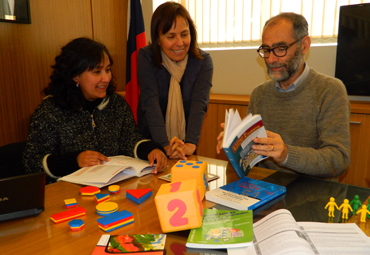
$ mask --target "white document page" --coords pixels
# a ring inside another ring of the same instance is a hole
[[[296,222],[294,218],[288,210],[282,209],[270,214],[254,224],[254,245],[247,248],[228,249],[228,255],[284,255],[288,254],[301,255],[313,254],[326,255],[343,255],[354,254],[359,255],[370,254],[370,240],[355,223],[329,223],[307,222]]]
[[[129,178],[135,176],[139,177],[144,175],[150,173],[154,167],[150,167],[148,161],[133,158],[125,156],[114,156],[116,157],[111,157],[109,162],[105,162],[103,165],[99,165],[90,167],[86,167],[82,168],[71,174],[63,177],[59,179],[75,183],[78,183],[86,185],[90,185],[98,187],[102,187],[108,184],[112,183]]]
[[[298,224],[302,229],[303,232],[307,235],[307,239],[320,255],[345,254],[352,254],[361,255],[370,254],[370,238],[364,234],[364,232],[354,223],[328,223],[306,222],[298,222]]]

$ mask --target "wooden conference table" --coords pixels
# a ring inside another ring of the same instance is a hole
[[[83,186],[61,181],[53,184],[47,185],[45,189],[45,210],[37,216],[4,222],[0,222],[0,254],[80,254],[91,254],[100,238],[105,232],[98,227],[97,222],[98,216],[95,209],[96,203],[93,197],[81,196],[79,189]],[[280,208],[286,208],[290,210],[297,221],[315,221],[328,222],[327,212],[324,208],[330,196],[335,197],[339,207],[345,197],[351,201],[356,194],[360,196],[361,201],[365,201],[370,194],[370,189],[343,184],[331,181],[280,173],[271,170],[259,168],[253,168],[248,176],[255,179],[264,179],[268,181],[287,186],[287,194],[254,211],[254,221],[258,220],[269,213]],[[111,235],[120,234],[162,233],[154,201],[154,197],[160,186],[166,182],[157,177],[170,172],[171,167],[178,161],[170,160],[167,168],[163,173],[156,175],[149,175],[139,178],[132,178],[118,183],[123,191],[116,195],[112,195],[110,200],[118,203],[120,210],[126,210],[133,213],[135,222],[110,232]],[[79,206],[85,208],[88,214],[79,218],[85,222],[85,228],[77,232],[70,232],[67,221],[55,225],[50,219],[51,215],[65,210],[64,199],[75,198]],[[208,171],[213,174],[217,174],[220,178],[209,183],[210,190],[238,179],[231,166],[225,161],[206,158],[198,156],[192,156],[187,160],[200,160],[208,162]],[[176,254],[199,254],[186,251],[185,244],[190,230],[167,233],[166,248],[166,255]],[[149,199],[139,205],[126,198],[125,189],[140,189],[142,188],[152,188],[153,194]],[[370,237],[370,219],[364,224],[359,222],[359,216],[354,216],[349,220],[357,223],[366,234]],[[215,206],[224,209],[203,199],[203,208],[209,208]],[[340,212],[336,210],[333,222],[341,222]],[[102,188],[102,193],[108,193],[107,187]]]

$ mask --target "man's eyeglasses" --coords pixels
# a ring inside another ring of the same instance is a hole
[[[257,53],[258,53],[260,57],[264,58],[268,58],[270,54],[271,50],[275,56],[278,57],[284,57],[287,53],[288,48],[289,48],[302,39],[298,39],[289,45],[283,45],[277,46],[273,48],[264,47],[262,46],[257,49]]]

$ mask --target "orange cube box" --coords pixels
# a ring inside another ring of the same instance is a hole
[[[208,188],[208,179],[207,166],[207,162],[199,161],[195,161],[179,160],[171,169],[171,183],[178,182],[185,180],[194,179],[197,181],[198,185],[198,189],[200,193],[201,200],[203,200],[205,193]]]
[[[160,222],[161,228],[164,233],[178,231],[200,227],[202,224],[203,208],[198,189],[198,185],[195,179],[166,184],[162,184],[155,197],[155,202]]]

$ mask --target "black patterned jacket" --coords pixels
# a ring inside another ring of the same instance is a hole
[[[32,117],[29,133],[26,146],[23,157],[23,163],[27,172],[41,172],[45,171],[49,176],[54,178],[63,176],[71,173],[79,169],[77,162],[77,156],[80,152],[88,150],[98,151],[106,156],[124,155],[143,159],[147,160],[147,156],[153,149],[158,148],[163,149],[150,141],[144,140],[137,128],[133,118],[131,110],[125,100],[119,95],[114,93],[110,96],[105,98],[94,110],[92,116],[88,110],[74,111],[64,110],[56,106],[53,101],[52,97],[45,98],[41,104],[37,107]],[[48,155],[58,155],[58,164],[49,164]]]

